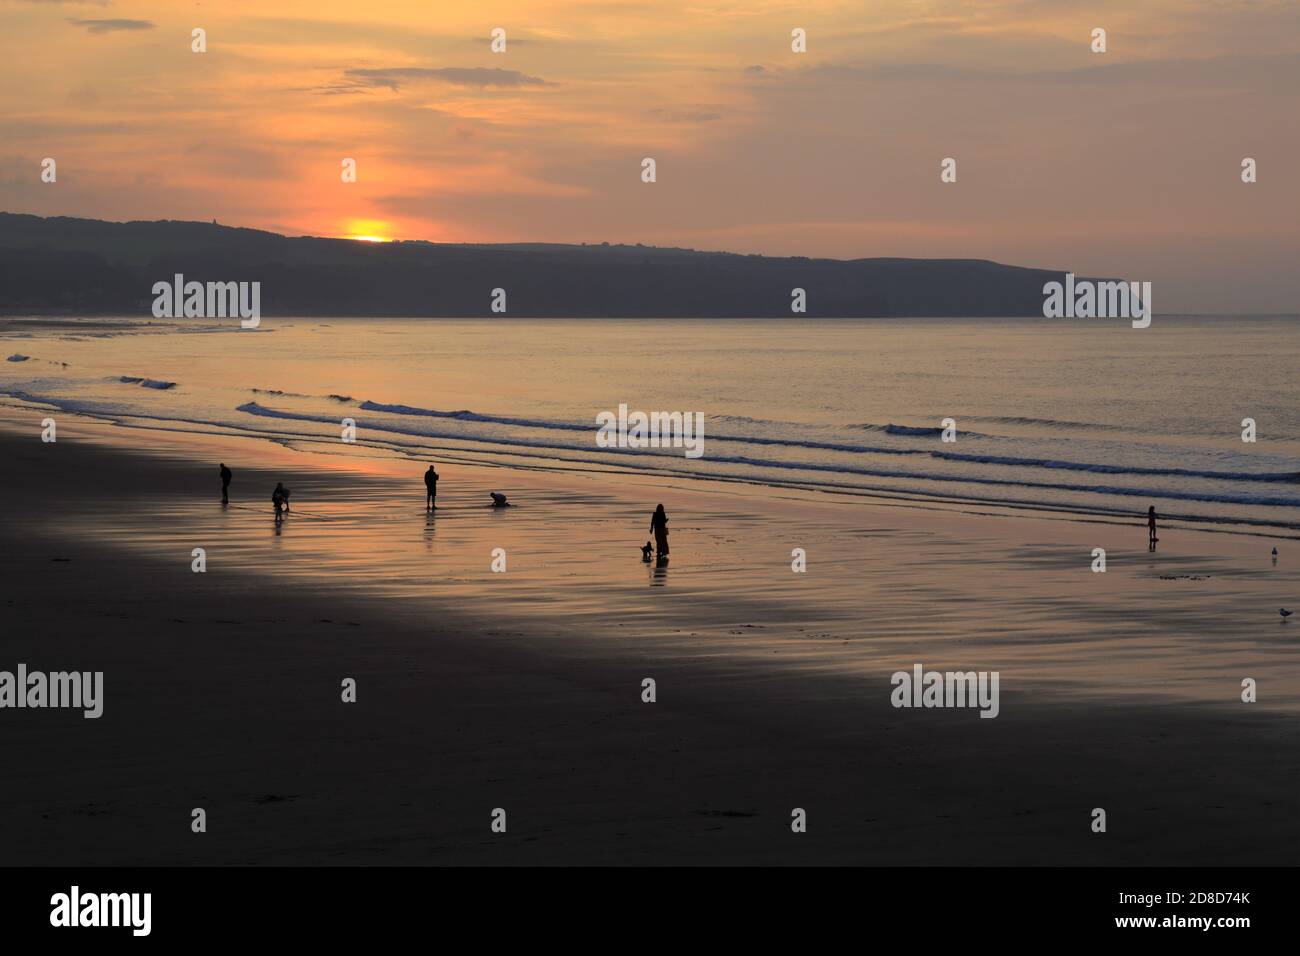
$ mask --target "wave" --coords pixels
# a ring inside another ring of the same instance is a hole
[[[925,481],[941,481],[961,485],[967,484],[1005,486],[1127,496],[1285,507],[1300,507],[1300,497],[1264,497],[1207,492],[1181,491],[1108,485],[1091,485],[1006,479],[960,475],[944,475],[859,468],[831,464],[773,461],[739,456],[722,457],[710,456],[709,462],[729,462],[767,468],[779,468]]]
[[[814,485],[833,490],[898,493],[1040,507],[1052,506],[1052,499],[1029,501],[1011,489],[1084,493],[1091,495],[1286,508],[1300,507],[1300,497],[1289,495],[1261,495],[1217,489],[1138,487],[1110,484],[1043,481],[1020,475],[1001,477],[931,473],[903,468],[861,467],[845,463],[776,460],[747,455],[712,455],[692,462],[665,450],[597,449],[593,444],[543,440],[541,436],[501,437],[467,434],[460,431],[403,428],[391,422],[367,421],[359,424],[373,435],[371,443],[415,450],[434,440],[464,443],[463,451],[489,455],[494,447],[511,454],[549,458],[570,467],[637,464],[656,473],[782,485]],[[43,404],[108,420],[137,420],[164,423],[153,427],[181,424],[224,427],[249,436],[275,437],[275,433],[212,417],[187,418],[123,409],[111,403],[100,403],[35,395],[18,389],[0,389],[0,393],[28,402]],[[284,411],[249,402],[239,406],[237,412],[263,418],[338,426],[337,417]],[[280,439],[319,441],[323,435],[308,432],[281,434]],[[905,482],[897,488],[853,481],[859,477]],[[986,496],[976,494],[979,487],[1008,489]],[[1197,520],[1218,521],[1213,516],[1179,515]],[[399,436],[417,439],[415,444],[394,440]],[[1110,510],[1099,504],[1089,504],[1087,510]],[[1110,473],[1143,470],[1111,468]],[[1191,470],[1166,469],[1162,472],[1187,473]]]
[[[5,395],[29,403],[49,406],[73,413],[82,414],[98,417],[109,417],[104,410],[95,403],[37,395],[32,394],[20,389],[0,389],[0,395]]]
[[[1214,480],[1256,482],[1300,482],[1300,472],[1292,471],[1263,473],[1129,465],[1111,465],[1057,459],[980,454],[930,449],[903,448],[751,435],[705,435],[706,441],[785,447],[859,454],[902,455],[923,455],[937,460],[1009,467],[1023,467],[1119,475],[1202,478]],[[549,420],[501,416],[474,412],[469,410],[443,411],[380,403],[367,400],[360,405],[361,409],[384,413],[482,423],[503,424],[529,428],[595,432],[594,426]],[[853,426],[892,434],[913,435],[939,435],[943,428],[917,428],[890,424]]]
[[[467,410],[445,411],[420,408],[402,405],[384,404],[366,400],[359,407],[364,410],[399,415],[426,417],[464,421],[572,431],[595,431],[595,425],[581,424],[483,414]]]
[[[160,390],[167,390],[175,387],[178,383],[133,376],[120,376],[119,381],[126,384],[135,384],[142,387]]]
[[[1004,424],[1086,430],[1119,431],[1125,430],[1118,426],[1096,423],[1021,416],[986,416],[964,415],[964,420],[996,424]]]
[[[924,456],[934,461],[1012,468],[1036,469],[1122,477],[1187,478],[1239,483],[1300,484],[1300,471],[1258,472],[1196,468],[1108,464],[1049,458],[983,454],[966,452],[751,435],[706,435],[706,442],[719,442],[747,446],[765,446],[852,454],[900,457]],[[473,423],[496,424],[528,429],[595,433],[595,425],[481,413],[467,409],[439,410],[366,400],[358,406],[363,410],[389,415]],[[708,460],[754,464],[770,462],[767,467],[821,469],[885,477],[927,477],[922,472],[875,469],[856,470],[847,465],[773,461],[744,455],[709,455]],[[548,442],[533,438],[512,438],[397,429],[374,424],[367,426],[409,435],[488,442],[514,447],[533,447],[560,450],[589,450],[586,446]],[[282,412],[252,402],[239,406],[237,411],[258,416],[334,424],[336,419],[316,415]],[[890,425],[855,426],[880,432],[936,434],[943,429]],[[159,390],[172,389],[176,383],[122,375],[119,381]],[[1101,486],[1066,485],[1053,482],[1025,480],[1022,484],[1073,490],[1101,490]],[[979,482],[982,476],[953,476],[942,480]],[[348,396],[330,395],[330,399],[343,403],[351,400]],[[270,394],[295,394],[270,390],[253,389]],[[742,416],[728,416],[736,423]]]
[[[322,398],[341,403],[351,403],[355,400],[350,396],[333,393],[324,396],[283,390],[252,387],[248,389],[251,393],[279,397],[284,397],[304,399],[315,399]]]
[[[798,423],[756,418],[739,415],[712,415],[708,417],[709,421],[733,424],[745,424],[774,425],[790,427],[799,427]]]
[[[1072,470],[1101,474],[1203,478],[1214,480],[1277,483],[1300,482],[1300,472],[1245,472],[1204,470],[1170,467],[1145,467],[1141,466],[1096,464],[1059,460],[987,455],[971,455],[956,453],[932,452],[933,457],[986,464],[1061,470]]]
[[[757,458],[743,455],[710,455],[700,461],[709,464],[728,464],[773,470],[809,472],[917,481],[1027,488],[1112,495],[1283,507],[1300,507],[1300,497],[1272,497],[1204,491],[1137,488],[1120,485],[1083,484],[981,476],[939,474],[903,470],[858,467],[839,463],[804,462]],[[595,446],[542,441],[535,438],[513,438],[403,429],[380,423],[358,423],[359,427],[372,430],[428,439],[463,441],[496,446],[592,454]],[[335,425],[335,418],[269,409],[256,403],[246,403],[235,410],[258,416]],[[1222,477],[1220,473],[1206,472],[1202,473],[1181,469],[1125,469],[1114,466],[1095,466],[1104,474],[1165,475],[1169,474]],[[599,449],[601,454],[641,456],[645,458],[679,460],[683,456],[646,449]],[[462,413],[447,413],[436,417],[453,418]],[[1291,480],[1300,480],[1300,474],[1285,473]],[[1257,475],[1250,475],[1258,480],[1279,480]],[[598,463],[599,459],[587,459],[586,463]]]
[[[856,430],[910,437],[928,437],[942,435],[944,427],[922,426],[908,426],[891,423],[886,424],[866,423],[854,423],[844,427]],[[964,430],[960,433],[965,437],[993,437],[977,432]]]

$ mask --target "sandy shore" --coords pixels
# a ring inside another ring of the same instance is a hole
[[[2,533],[6,639],[0,668],[103,670],[107,692],[102,719],[54,710],[0,710],[0,864],[574,863],[1201,864],[1295,863],[1300,650],[1275,610],[1297,592],[1289,541],[1168,528],[1153,558],[1139,525],[997,515],[686,481],[542,472],[441,461],[443,509],[427,520],[414,463],[290,449],[252,440],[133,431],[62,418],[56,446],[39,442],[39,414],[11,413],[0,440],[5,463]],[[894,710],[888,675],[914,664],[1001,672],[1001,716],[983,721],[970,710]],[[672,565],[658,573],[636,557],[654,502],[667,502],[674,536]],[[293,487],[295,513],[276,532],[267,498],[276,479]],[[219,507],[216,460],[236,469],[232,508]],[[487,490],[506,490],[520,506],[504,513],[485,508]],[[1238,701],[1243,676],[1259,681],[1259,704]],[[791,548],[808,550],[809,573],[790,573]],[[1094,546],[1108,548],[1107,574],[1088,571]],[[1091,808],[1107,808],[1108,833],[1090,832]],[[208,833],[190,833],[191,808],[207,810]],[[808,833],[790,833],[794,807],[808,810]],[[358,703],[339,701],[344,677],[358,681]],[[208,571],[191,573],[191,548],[206,548]],[[508,832],[490,833],[490,812],[506,808]],[[492,548],[506,549],[509,571],[490,572]],[[642,678],[657,680],[658,702],[641,703]]]

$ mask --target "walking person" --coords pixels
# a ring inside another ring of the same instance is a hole
[[[222,483],[222,504],[228,504],[228,489],[233,476],[231,471],[224,463],[220,463],[220,475]]]
[[[1157,515],[1154,506],[1150,506],[1148,511],[1147,520],[1149,535],[1149,550],[1155,550],[1155,545],[1158,540],[1156,523]]]
[[[652,516],[650,527],[650,531],[654,535],[656,556],[661,560],[667,557],[669,553],[667,521],[668,521],[663,504],[659,504]]]

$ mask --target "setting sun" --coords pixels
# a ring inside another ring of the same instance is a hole
[[[392,241],[392,237],[388,234],[391,230],[390,223],[376,220],[355,219],[348,221],[343,237],[351,240],[382,243]]]

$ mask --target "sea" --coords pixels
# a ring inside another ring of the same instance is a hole
[[[92,417],[129,427],[255,436],[319,452],[342,447],[346,422],[355,424],[355,446],[385,454],[552,469],[622,471],[818,490],[831,494],[942,501],[1071,514],[1144,515],[1150,505],[1166,519],[1229,525],[1248,533],[1300,528],[1300,317],[1157,316],[1148,329],[1106,319],[714,320],[263,318],[258,329],[241,329],[237,319],[17,318],[4,320],[0,402]],[[681,448],[600,447],[597,419],[623,405],[632,411],[698,413],[704,421],[703,455],[689,458]]]

